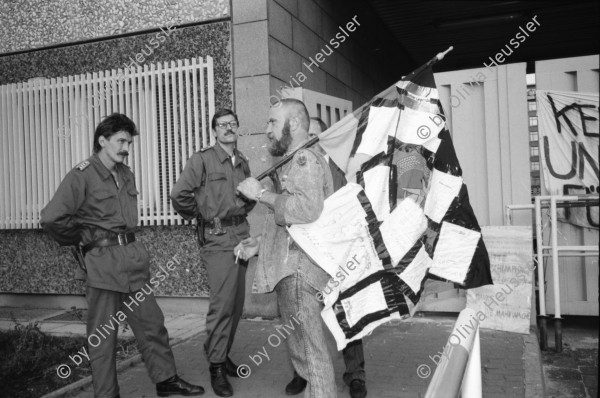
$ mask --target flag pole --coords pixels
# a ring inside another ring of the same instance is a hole
[[[409,81],[415,76],[422,72],[426,69],[432,66],[443,59],[447,53],[453,50],[453,46],[451,46],[445,51],[437,54],[426,63],[407,75],[402,77],[403,82],[407,80]],[[396,171],[393,165],[393,156],[394,155],[390,156],[388,165],[390,168],[390,179],[391,177],[390,183],[396,183],[395,175]],[[399,118],[398,116],[395,132],[394,138],[396,138],[397,131],[397,126],[399,122]],[[394,189],[390,189],[390,194],[396,190]],[[392,201],[389,202],[392,203]]]
[[[289,162],[293,157],[299,150],[307,148],[313,145],[319,141],[319,137],[314,137],[285,157],[276,163],[258,176],[255,178],[259,181],[270,175],[274,172],[280,167]],[[431,59],[425,64],[421,66],[406,76],[402,77],[402,79],[405,79],[415,75],[427,68],[442,60],[448,52],[453,51],[453,46],[451,46],[445,51],[439,53]]]
[[[432,66],[443,59],[447,53],[453,50],[453,46],[450,46],[446,51],[438,53],[437,55],[432,58],[425,64],[421,66],[409,74],[405,76],[402,77],[402,80],[405,80],[421,72],[425,69]]]
[[[313,145],[320,140],[318,137],[314,137],[282,159],[276,163],[268,169],[255,178],[258,180],[261,180],[273,173],[277,169],[290,161],[293,157],[299,150],[304,149]]]

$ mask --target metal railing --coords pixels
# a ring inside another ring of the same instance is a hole
[[[599,195],[571,195],[569,196],[535,196],[534,204],[520,205],[506,205],[506,222],[511,225],[511,215],[513,210],[534,210],[535,217],[537,245],[536,250],[536,259],[537,263],[539,292],[538,297],[539,302],[540,338],[540,345],[542,350],[547,350],[547,328],[546,321],[548,317],[546,313],[546,301],[544,285],[545,280],[543,262],[543,257],[551,257],[552,265],[552,283],[554,295],[554,308],[555,348],[557,352],[562,352],[562,329],[560,285],[558,256],[582,257],[587,256],[598,256],[598,246],[588,246],[584,245],[576,246],[558,246],[557,212],[557,202],[565,203],[574,202],[585,204],[599,205]],[[551,228],[550,245],[544,245],[541,210],[543,206],[550,209],[550,218]]]

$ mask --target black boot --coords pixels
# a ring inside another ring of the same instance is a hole
[[[233,389],[227,378],[226,362],[222,363],[211,363],[209,368],[211,376],[211,385],[215,394],[222,397],[229,397],[233,395]]]
[[[227,376],[232,377],[238,378],[239,376],[238,371],[238,367],[227,355],[226,364],[226,370]]]
[[[177,375],[176,375],[162,382],[156,384],[156,392],[159,397],[165,397],[173,395],[192,396],[202,395],[205,392],[203,387],[194,385],[189,383],[182,379]]]
[[[353,379],[350,385],[350,397],[353,398],[364,398],[367,396],[367,392],[366,388],[365,381],[357,379]]]
[[[305,379],[298,375],[298,373],[294,371],[294,375],[293,379],[289,382],[285,389],[286,394],[289,395],[296,395],[301,393],[306,388],[307,382]]]

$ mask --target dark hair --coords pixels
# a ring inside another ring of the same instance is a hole
[[[318,122],[319,125],[322,133],[323,132],[329,127],[327,125],[321,118],[317,117],[311,117],[310,119],[315,121]]]
[[[121,131],[124,131],[128,133],[133,137],[139,135],[135,123],[130,118],[123,114],[117,113],[113,113],[102,120],[96,128],[94,136],[93,149],[94,153],[99,152],[102,148],[99,143],[99,138],[102,136],[108,139],[113,135]]]
[[[293,98],[285,98],[281,100],[281,105],[287,108],[286,119],[287,119],[291,116],[298,117],[301,126],[303,130],[307,131],[309,130],[310,120],[307,108],[303,102],[297,99]]]
[[[216,126],[216,122],[218,118],[229,115],[232,115],[235,119],[239,126],[239,121],[237,115],[232,110],[227,108],[223,108],[216,111],[212,118],[211,125],[212,129],[215,130]]]

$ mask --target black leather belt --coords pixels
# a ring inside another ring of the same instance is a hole
[[[132,232],[116,234],[111,238],[106,238],[95,241],[83,246],[83,253],[84,255],[89,251],[97,247],[106,247],[118,245],[126,245],[135,241],[135,234]]]
[[[246,216],[244,215],[242,216],[233,216],[229,218],[223,219],[220,220],[220,223],[221,227],[237,226],[245,222],[246,220]],[[212,229],[216,228],[214,220],[210,220],[212,221],[206,221],[205,223],[205,227],[211,229]]]

